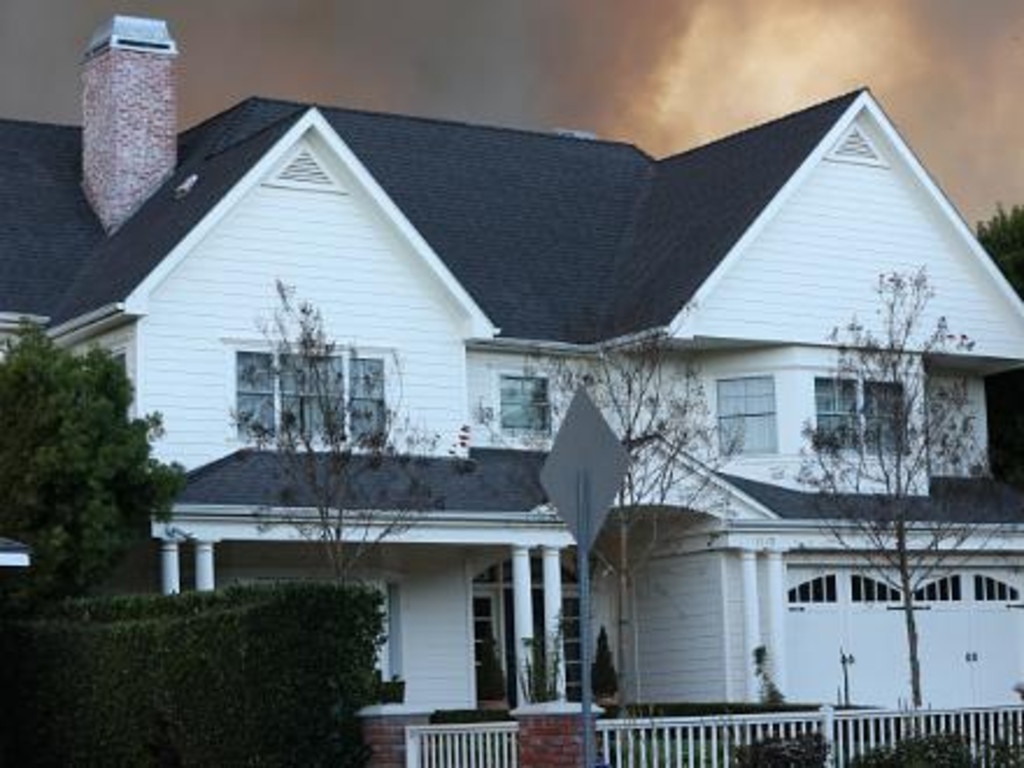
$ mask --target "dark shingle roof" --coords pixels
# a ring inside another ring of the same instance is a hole
[[[492,449],[477,449],[470,452],[469,458],[391,458],[378,465],[358,457],[352,459],[346,477],[350,482],[341,503],[353,509],[402,508],[484,512],[528,511],[543,503],[546,497],[539,483],[539,474],[545,455],[533,452]],[[298,473],[289,472],[288,460],[277,452],[243,449],[188,473],[186,488],[176,501],[183,504],[239,505],[261,507],[292,507],[313,506],[313,496],[297,481]],[[319,461],[326,462],[326,457],[320,454]]]
[[[103,237],[103,230],[81,191],[81,146],[79,129],[26,122],[0,121],[0,312],[49,316],[80,263]]]
[[[631,145],[345,109],[322,108],[325,117],[506,337],[585,342],[668,323],[856,96],[855,92],[678,156],[656,162]],[[0,276],[9,271],[23,281],[0,286],[0,311],[30,311],[51,316],[55,324],[125,298],[308,107],[293,103],[252,98],[181,135],[178,170],[119,231],[105,238],[79,190],[78,129],[0,122],[0,155],[24,156],[2,166],[10,199],[0,210]],[[199,180],[189,194],[177,200],[173,189],[194,172]]]
[[[1010,486],[985,478],[933,478],[929,497],[916,497],[908,503],[908,519],[960,523],[1024,524],[1024,494]],[[795,490],[722,473],[723,479],[769,509],[783,519],[802,520],[838,519],[842,518],[868,520],[881,518],[884,514],[885,495],[841,495],[834,497],[824,494]]]

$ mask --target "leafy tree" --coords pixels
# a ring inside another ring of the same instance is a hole
[[[1024,391],[1024,371],[1011,371],[988,378],[986,385],[986,397],[988,402],[991,461],[993,474],[1009,482],[1024,488],[1024,410],[1020,406],[1020,393]],[[1018,293],[1024,298],[1024,206],[1014,206],[1009,213],[999,205],[996,214],[989,222],[979,222],[977,227],[978,239],[995,260]]]
[[[977,234],[979,242],[995,259],[1009,280],[1019,292],[1024,292],[1024,206],[1016,205],[1012,207],[1009,213],[999,204],[995,216],[987,222],[979,222],[977,226]]]
[[[874,329],[854,318],[844,328],[833,330],[832,341],[838,345],[838,362],[831,381],[846,411],[844,418],[806,426],[807,459],[801,469],[800,480],[820,493],[822,517],[830,520],[829,529],[839,543],[858,558],[896,593],[904,618],[912,702],[916,708],[922,705],[922,695],[915,594],[977,530],[977,526],[959,521],[952,508],[971,503],[966,493],[942,493],[932,479],[943,476],[970,476],[984,471],[983,448],[977,444],[966,380],[944,371],[942,376],[930,368],[936,356],[971,348],[970,340],[951,333],[944,318],[929,324],[926,309],[934,294],[923,269],[912,273],[881,274],[877,288],[879,303]]]
[[[4,344],[0,372],[0,534],[23,541],[32,547],[32,566],[20,592],[25,596],[43,598],[83,594],[109,573],[132,543],[147,535],[150,518],[165,516],[184,480],[179,467],[162,464],[151,456],[150,439],[160,433],[160,418],[156,415],[133,419],[127,415],[133,393],[122,366],[98,348],[79,355],[57,347],[40,329],[26,326]]]

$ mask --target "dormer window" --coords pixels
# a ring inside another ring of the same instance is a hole
[[[533,434],[548,435],[551,428],[548,382],[547,378],[535,376],[520,376],[502,375],[500,381],[500,422],[502,430],[514,434]]]

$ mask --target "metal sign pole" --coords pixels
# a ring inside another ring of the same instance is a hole
[[[591,517],[589,473],[585,470],[579,470],[578,475],[577,499],[580,536],[577,545],[577,570],[580,593],[579,608],[579,623],[581,643],[581,675],[582,693],[581,732],[583,740],[583,768],[592,768],[595,764],[595,748],[592,717],[591,660],[591,605],[589,564],[590,522]]]

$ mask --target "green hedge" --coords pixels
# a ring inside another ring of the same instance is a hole
[[[353,713],[372,699],[375,655],[381,638],[381,604],[376,591],[323,584],[231,589],[210,594],[78,601],[47,610],[46,616],[10,621],[0,630],[0,711],[7,737],[0,764],[78,765],[339,765],[360,748],[359,725]]]

